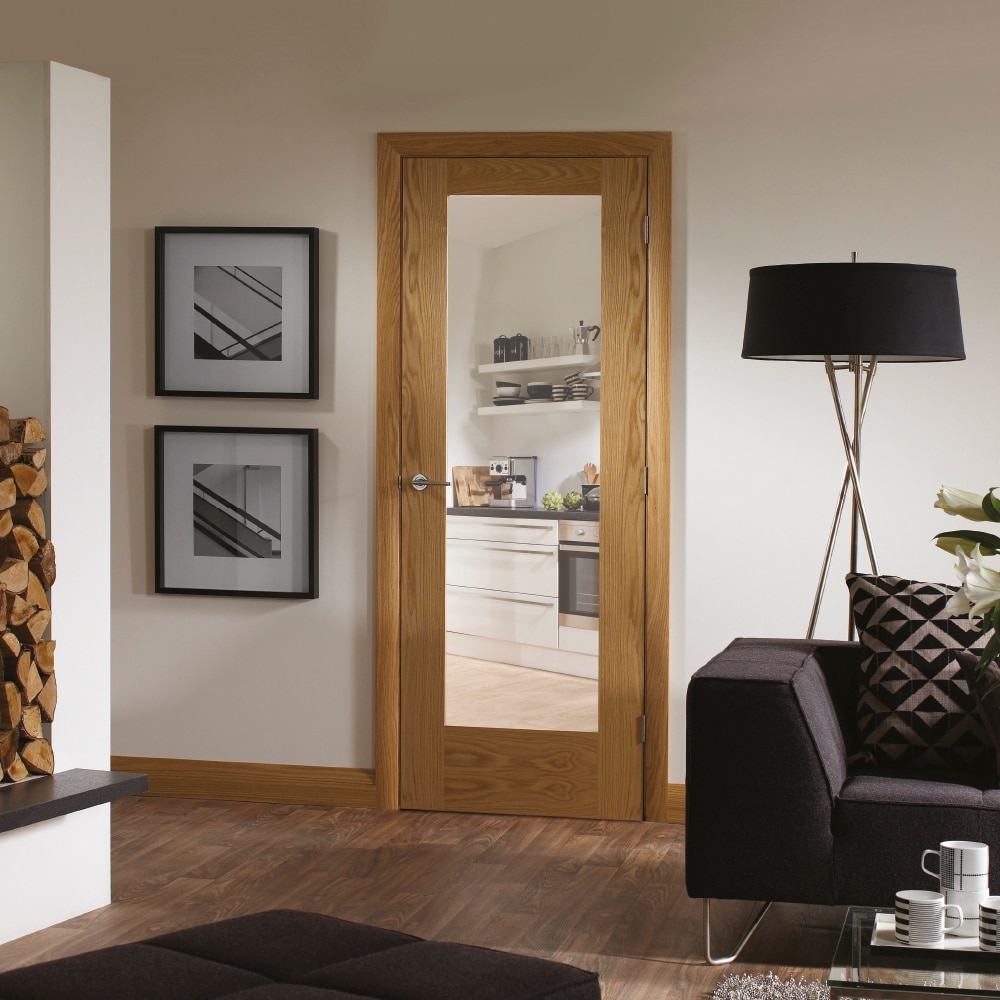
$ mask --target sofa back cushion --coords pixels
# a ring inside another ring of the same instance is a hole
[[[847,578],[852,612],[863,654],[857,712],[860,747],[851,763],[867,767],[996,771],[996,756],[967,683],[957,662],[957,653],[968,650],[978,655],[986,639],[964,616],[954,616],[943,609],[957,588],[943,584],[912,581],[890,576],[849,574]]]

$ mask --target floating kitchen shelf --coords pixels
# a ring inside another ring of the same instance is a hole
[[[537,358],[519,361],[483,364],[478,367],[479,373],[508,373],[538,371],[571,370],[595,365],[599,360],[597,356],[572,354],[563,356],[544,358]]]
[[[538,415],[542,413],[589,412],[596,413],[600,411],[600,402],[589,400],[571,400],[562,402],[527,403],[518,405],[485,406],[479,407],[477,411],[478,415],[486,416]]]

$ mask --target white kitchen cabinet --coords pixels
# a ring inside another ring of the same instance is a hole
[[[446,589],[446,630],[491,639],[539,646],[558,648],[558,597],[547,597],[448,585]]]
[[[446,520],[446,628],[450,632],[557,648],[559,639],[558,612],[558,523],[547,520],[451,515]]]
[[[554,598],[558,596],[558,547],[462,539],[448,539],[446,553],[446,580],[451,585],[480,588],[512,593],[543,595]]]
[[[487,542],[540,545],[558,547],[558,520],[543,519],[458,515],[448,515],[446,521],[446,536],[449,541],[456,539],[477,540]]]

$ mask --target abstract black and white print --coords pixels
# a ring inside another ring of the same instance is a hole
[[[193,535],[195,556],[276,559],[281,557],[281,466],[217,464],[194,464],[193,469]]]
[[[194,321],[193,355],[194,359],[277,361],[282,360],[282,266],[222,265],[194,265]]]

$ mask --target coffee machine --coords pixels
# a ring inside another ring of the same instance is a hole
[[[483,484],[493,491],[489,506],[508,508],[534,508],[536,501],[536,456],[495,456],[490,459],[489,471],[491,476]]]

